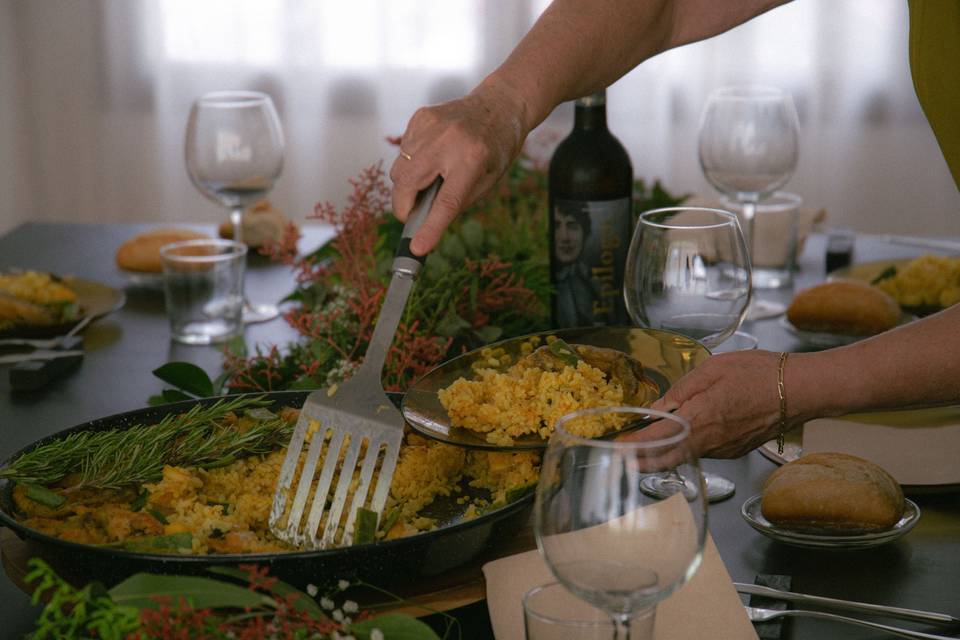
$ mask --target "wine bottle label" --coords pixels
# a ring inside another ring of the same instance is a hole
[[[600,201],[578,201],[558,199],[553,202],[553,255],[551,276],[555,287],[554,308],[555,320],[557,327],[569,327],[629,324],[622,291],[625,262],[632,231],[631,202],[628,198]]]

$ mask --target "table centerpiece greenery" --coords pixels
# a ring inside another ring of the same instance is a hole
[[[297,287],[286,297],[284,318],[300,337],[286,344],[257,345],[250,354],[241,340],[225,348],[224,372],[214,381],[188,363],[167,363],[153,373],[178,389],[168,389],[150,400],[154,404],[218,394],[286,390],[307,390],[333,385],[349,377],[358,367],[375,324],[390,277],[389,269],[403,226],[389,211],[389,189],[381,164],[375,164],[351,181],[353,192],[342,210],[329,203],[318,204],[310,218],[334,225],[338,234],[327,244],[305,255],[297,254],[298,231],[290,224],[280,242],[264,247],[263,252],[293,270]],[[494,341],[549,329],[549,275],[546,168],[523,156],[513,164],[493,192],[463,213],[445,234],[437,248],[430,253],[409,300],[381,377],[386,391],[399,391],[446,359]],[[651,186],[637,179],[634,191],[634,212],[680,203],[656,181]]]

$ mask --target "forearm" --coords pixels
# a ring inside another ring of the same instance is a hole
[[[792,402],[791,416],[794,423],[817,417],[864,411],[940,405],[960,402],[960,304],[935,315],[849,346],[818,353],[793,354],[789,358],[785,376],[788,403]]]
[[[643,61],[668,49],[719,34],[787,1],[785,0],[593,0],[555,0],[501,66],[485,79],[477,90],[491,90],[503,96],[520,115],[524,135],[540,123],[560,103],[595,92],[613,83]]]

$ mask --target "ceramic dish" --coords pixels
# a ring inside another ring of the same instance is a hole
[[[741,514],[749,525],[762,534],[774,540],[793,546],[820,549],[847,550],[870,548],[891,542],[898,539],[910,531],[917,523],[921,514],[919,507],[912,501],[906,498],[904,515],[892,528],[885,531],[872,533],[847,535],[802,533],[777,527],[764,518],[761,512],[761,495],[755,495],[748,499],[741,508]]]
[[[126,302],[126,295],[121,291],[100,283],[72,276],[59,276],[60,280],[74,291],[77,297],[76,302],[80,309],[80,315],[71,321],[52,325],[17,325],[0,332],[0,338],[47,338],[65,334],[77,323],[89,315],[94,319],[109,314],[121,308]]]
[[[579,344],[620,350],[638,360],[643,364],[645,378],[651,383],[649,403],[661,396],[683,375],[711,354],[701,343],[674,332],[634,327],[599,327],[556,330],[510,339],[475,350],[446,362],[426,374],[407,391],[402,407],[403,416],[411,426],[425,436],[459,446],[491,450],[544,449],[548,441],[538,435],[515,439],[512,445],[489,444],[479,433],[451,425],[446,411],[438,399],[437,392],[462,377],[469,379],[475,378],[473,365],[484,358],[483,353],[488,349],[502,349],[511,356],[511,362],[515,362],[520,355],[521,345],[536,335],[544,344],[547,336],[556,336],[571,345]]]
[[[163,273],[145,272],[141,272],[119,269],[120,274],[127,284],[127,288],[133,288],[145,290],[162,292],[164,287]]]
[[[878,278],[891,269],[900,270],[915,259],[907,259],[892,259],[855,264],[835,270],[828,274],[827,281],[848,280],[855,280],[874,285]],[[920,306],[918,307],[902,307],[910,316],[921,317],[943,310],[938,306]]]
[[[799,329],[792,324],[784,314],[778,321],[780,326],[791,335],[801,342],[808,346],[825,349],[847,345],[871,336],[841,334],[807,331]],[[901,317],[900,325],[905,324],[916,319],[915,315],[904,313]]]

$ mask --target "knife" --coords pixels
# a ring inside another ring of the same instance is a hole
[[[923,248],[936,249],[955,252],[960,251],[960,242],[949,240],[933,239],[929,238],[895,235],[882,235],[878,237],[884,241],[890,243]]]
[[[920,622],[950,625],[960,624],[960,619],[945,614],[888,606],[850,601],[785,591],[763,586],[743,583],[734,583],[737,591],[745,594],[761,596],[797,603],[895,618]]]
[[[50,360],[65,357],[82,355],[85,353],[80,350],[35,350],[30,352],[4,355],[0,356],[0,364],[8,364],[29,361]]]

